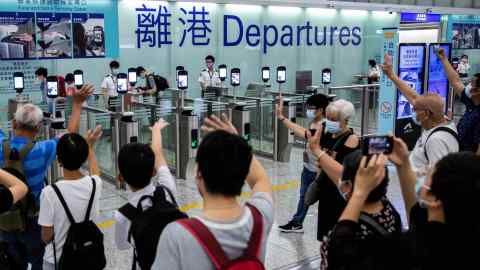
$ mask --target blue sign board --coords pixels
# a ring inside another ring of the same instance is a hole
[[[428,82],[427,91],[430,93],[435,93],[439,94],[442,98],[444,102],[445,106],[445,113],[448,109],[449,99],[449,83],[448,78],[445,71],[442,63],[438,57],[435,51],[438,47],[443,48],[446,54],[447,59],[450,59],[451,53],[451,43],[445,43],[441,44],[429,44],[428,78]]]
[[[401,13],[401,23],[439,23],[441,20],[441,14],[421,13]]]
[[[392,81],[391,82],[383,72],[380,79],[379,103],[378,132],[381,134],[387,134],[393,132],[394,128],[395,118],[395,110],[394,106],[396,94],[396,88]],[[382,61],[383,63],[385,54],[391,56],[394,66],[396,66],[397,52],[398,51],[397,46],[399,38],[398,32],[398,28],[383,28],[383,46]]]

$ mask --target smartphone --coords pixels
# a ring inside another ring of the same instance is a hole
[[[58,80],[56,76],[48,76],[47,79],[47,97],[51,98],[55,98],[58,97]]]
[[[81,89],[82,88],[84,84],[84,80],[83,71],[81,70],[75,70],[74,73],[74,83],[77,89]]]
[[[117,76],[117,92],[120,94],[124,94],[128,92],[128,78],[127,74],[123,73],[119,73]]]
[[[222,82],[226,80],[227,76],[227,66],[225,65],[219,65],[219,75],[220,79]]]
[[[363,155],[368,156],[374,155],[377,154],[391,154],[393,150],[393,137],[384,135],[385,136],[379,135],[371,135],[369,136],[365,136],[362,140],[362,149]]]
[[[176,73],[177,77],[176,75],[176,79],[178,82],[178,73],[180,70],[184,70],[184,66],[177,66],[176,69]]]
[[[24,87],[24,74],[21,72],[14,72],[13,76],[14,80],[14,89],[15,89],[17,93],[21,93],[23,91]]]
[[[188,72],[185,70],[179,70],[177,74],[178,78],[177,79],[177,88],[181,90],[186,90],[188,87]]]
[[[103,28],[98,26],[95,26],[94,29],[94,41],[97,43],[102,43],[103,41]]]
[[[249,123],[245,123],[244,126],[244,135],[243,137],[247,142],[251,140],[251,124]]]
[[[270,79],[270,68],[268,67],[263,67],[262,70],[262,81],[265,83],[269,81]]]
[[[282,66],[281,66],[277,68],[277,83],[285,83],[286,81],[286,67]]]
[[[199,145],[198,130],[199,129],[192,129],[191,132],[191,148],[193,149],[197,149]]]
[[[331,82],[331,69],[327,68],[326,68],[322,70],[322,84],[330,84]]]
[[[240,69],[238,68],[232,68],[231,72],[230,70],[230,75],[231,85],[234,86],[239,86],[240,84]]]
[[[128,80],[129,82],[132,86],[136,84],[137,80],[137,72],[135,68],[129,68],[128,71]]]

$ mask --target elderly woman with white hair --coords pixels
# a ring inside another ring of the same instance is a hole
[[[345,157],[359,148],[359,139],[353,132],[349,125],[350,120],[354,118],[355,114],[355,110],[353,104],[345,100],[341,99],[331,103],[326,109],[326,133],[317,132],[314,137],[309,139],[310,148],[314,154],[318,159],[318,165],[321,170],[320,174],[312,188],[316,188],[317,196],[319,201],[318,210],[318,225],[317,238],[320,242],[335,225],[346,205],[346,202],[339,191],[338,186],[343,170],[342,164]]]

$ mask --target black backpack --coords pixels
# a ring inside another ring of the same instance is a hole
[[[189,218],[186,214],[180,211],[173,195],[169,189],[163,186],[157,186],[153,196],[145,195],[139,201],[136,207],[128,203],[119,209],[119,212],[131,221],[128,238],[130,243],[133,237],[135,249],[134,249],[132,269],[136,269],[137,262],[142,270],[150,270],[156,257],[156,253],[161,233],[168,224],[179,219]],[[151,200],[152,204],[150,208],[143,211],[142,202],[146,200]],[[167,201],[164,190],[168,193],[172,202]]]
[[[148,75],[152,77],[153,77],[157,91],[157,92],[164,91],[169,88],[169,85],[167,80],[163,77],[159,75],[154,74]],[[148,88],[149,88],[153,87],[149,85],[150,83],[148,79],[147,82]]]
[[[0,214],[0,230],[8,232],[22,232],[25,230],[27,217],[35,216],[38,212],[38,208],[36,204],[34,195],[29,191],[25,197],[19,201],[7,212]],[[9,140],[5,140],[3,143],[4,165],[3,169],[21,180],[28,186],[23,166],[24,160],[28,154],[34,148],[34,143],[30,141],[20,149],[11,148]]]
[[[58,262],[58,268],[57,266],[56,249],[54,240],[53,243],[54,254],[55,260],[56,270],[100,270],[105,268],[106,264],[106,259],[104,251],[104,243],[103,234],[94,222],[90,220],[90,214],[94,199],[96,188],[96,184],[95,179],[91,178],[93,185],[92,193],[88,205],[84,221],[79,223],[76,223],[58,187],[54,183],[52,186],[62,205],[71,224],[68,231],[62,254]]]

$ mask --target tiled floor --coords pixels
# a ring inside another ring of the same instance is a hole
[[[276,229],[278,225],[288,221],[296,208],[299,180],[302,167],[301,159],[302,155],[301,149],[294,149],[290,163],[275,163],[270,160],[260,159],[271,177],[275,188],[274,200],[276,214],[274,227],[269,238],[266,265],[267,269],[318,269],[319,244],[316,239],[316,223],[317,209],[316,205],[311,207],[304,224],[305,234],[283,234]],[[109,270],[129,270],[131,266],[132,251],[120,251],[115,248],[114,241],[114,224],[112,220],[114,211],[126,202],[126,193],[116,189],[111,183],[105,183],[101,203],[101,216],[100,225],[105,233],[106,249]],[[179,193],[178,202],[191,214],[198,213],[198,203],[201,199],[192,180],[178,180],[177,184]],[[404,215],[403,204],[395,172],[391,170],[392,180],[389,191],[389,195],[397,209]]]

